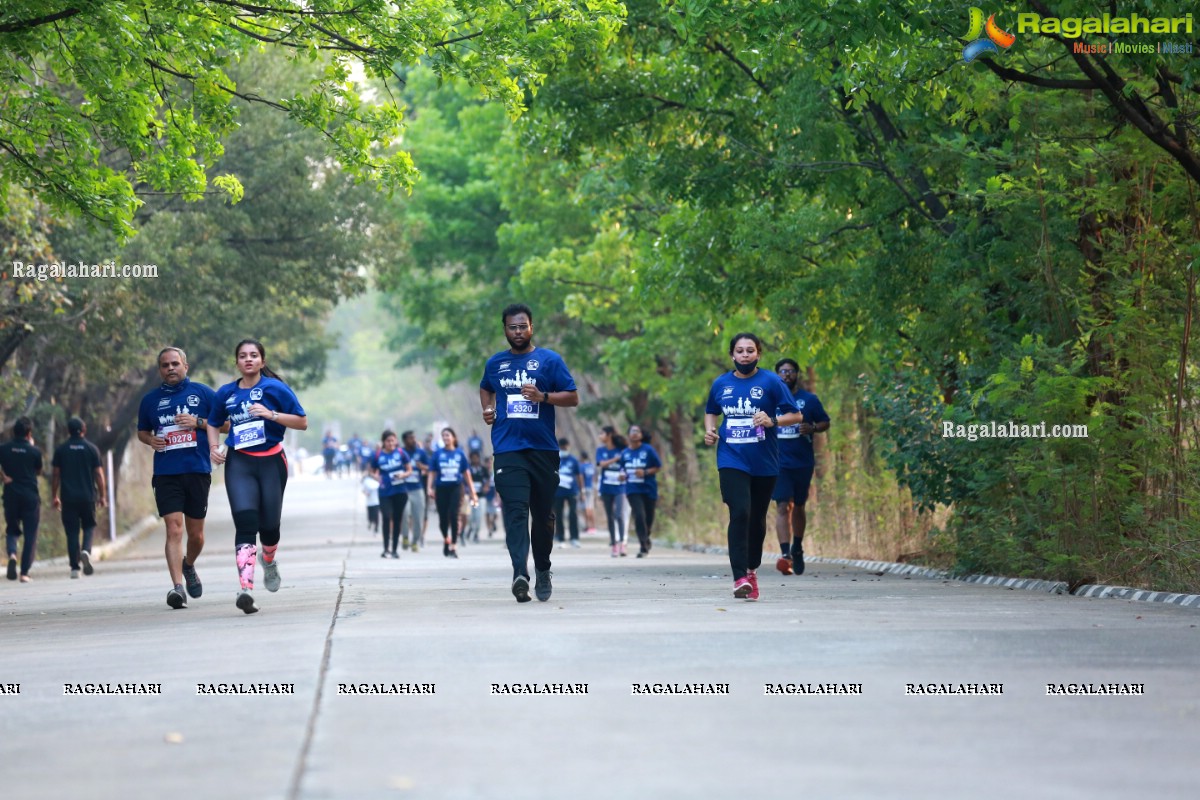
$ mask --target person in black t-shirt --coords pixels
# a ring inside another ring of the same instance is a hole
[[[72,579],[79,578],[81,562],[83,575],[91,575],[94,571],[90,553],[93,535],[96,526],[95,509],[97,502],[103,507],[107,507],[105,476],[98,448],[85,438],[87,425],[77,417],[72,417],[67,424],[70,438],[55,450],[52,460],[52,495],[54,507],[60,510],[67,543]],[[83,535],[81,549],[80,534],[81,527]]]
[[[18,579],[17,538],[24,536],[20,562],[20,582],[31,582],[29,572],[36,555],[37,532],[40,519],[40,500],[37,479],[43,468],[42,454],[33,441],[31,419],[22,416],[13,425],[13,439],[0,445],[0,472],[4,486],[3,503],[6,525],[8,562],[7,567],[7,579],[14,580]]]

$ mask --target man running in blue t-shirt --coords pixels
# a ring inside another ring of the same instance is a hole
[[[493,355],[486,363],[479,387],[483,421],[492,427],[495,486],[501,498],[507,545],[513,568],[512,592],[518,602],[529,602],[528,556],[532,547],[536,578],[535,593],[540,602],[548,600],[552,593],[550,553],[553,545],[555,519],[553,505],[558,483],[559,449],[555,429],[555,406],[574,407],[579,404],[575,382],[561,357],[556,352],[533,346],[533,312],[525,305],[515,304],[503,309],[502,320],[509,349]]]
[[[830,426],[830,419],[817,396],[800,387],[798,363],[789,357],[776,362],[775,370],[790,391],[797,406],[804,415],[804,420],[800,424],[780,427],[778,434],[780,461],[780,472],[772,497],[777,503],[776,528],[782,554],[775,565],[784,575],[803,574],[805,570],[802,542],[806,527],[806,504],[815,466],[813,434],[827,431]]]

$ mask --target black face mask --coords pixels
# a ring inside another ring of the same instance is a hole
[[[755,360],[746,364],[742,364],[735,361],[734,364],[735,369],[742,375],[750,375],[757,367],[759,360],[755,358]]]

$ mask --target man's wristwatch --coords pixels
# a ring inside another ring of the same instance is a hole
[[[543,401],[541,402],[549,402],[549,396],[548,392],[543,392]]]

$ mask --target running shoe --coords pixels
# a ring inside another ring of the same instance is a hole
[[[271,563],[264,563],[263,567],[264,573],[264,586],[270,592],[277,592],[281,584],[281,580],[277,563],[274,559]]]
[[[239,591],[236,600],[236,606],[246,614],[251,614],[256,613],[258,609],[255,604],[252,595],[248,589],[243,589]]]
[[[401,558],[398,552],[394,550],[390,553],[391,558],[397,559]]]
[[[580,548],[581,546],[580,542],[576,539],[572,539],[570,542],[570,546],[574,548]]]
[[[169,607],[176,610],[184,608],[187,606],[186,596],[182,585],[176,585],[169,591],[166,599]]]
[[[80,579],[80,569],[71,569],[70,572],[70,579]]]
[[[752,589],[746,598],[749,601],[757,601],[759,598],[759,589],[756,572],[750,569],[747,574],[747,579]]]
[[[794,574],[801,575],[805,573],[805,564],[803,551],[801,547],[793,556],[794,570]]]
[[[750,595],[753,589],[752,585],[746,576],[735,581],[733,592],[734,597],[740,599],[745,599]]]
[[[611,546],[611,557],[616,558],[619,556],[619,546],[615,544]]]
[[[414,541],[414,542],[411,543],[411,552],[415,553],[418,552],[419,548],[418,543]]]
[[[527,578],[523,576],[518,576],[513,580],[512,587],[512,592],[518,603],[530,602],[531,598],[529,594],[529,583]]]
[[[642,550],[637,553],[636,557],[639,558],[645,558],[647,555],[647,551],[643,550]]]
[[[84,575],[92,575],[94,572],[94,568],[91,561],[91,557],[88,551],[85,550],[80,552],[80,559],[82,563],[82,571]]]
[[[552,592],[552,574],[550,570],[535,570],[535,594],[538,600],[544,602],[550,599]]]
[[[10,554],[7,567],[7,580],[17,580],[18,576],[18,571],[17,558],[15,554]]]
[[[781,556],[776,563],[776,568],[784,575],[793,575],[793,564],[792,559],[787,556]]]
[[[448,557],[455,559],[459,558],[458,557],[457,551],[454,549],[450,549],[448,553]]]
[[[389,555],[388,551],[384,550],[381,554],[381,558],[385,558],[385,559],[389,557]]]
[[[627,557],[627,552],[626,543],[622,541],[619,545],[619,553],[621,557]]]
[[[189,565],[185,558],[182,562],[182,571],[186,586],[187,594],[194,598],[198,598],[202,596],[203,588],[202,584],[193,565]]]
[[[410,549],[410,544],[409,539],[406,537],[402,539],[402,548],[406,551]]]

